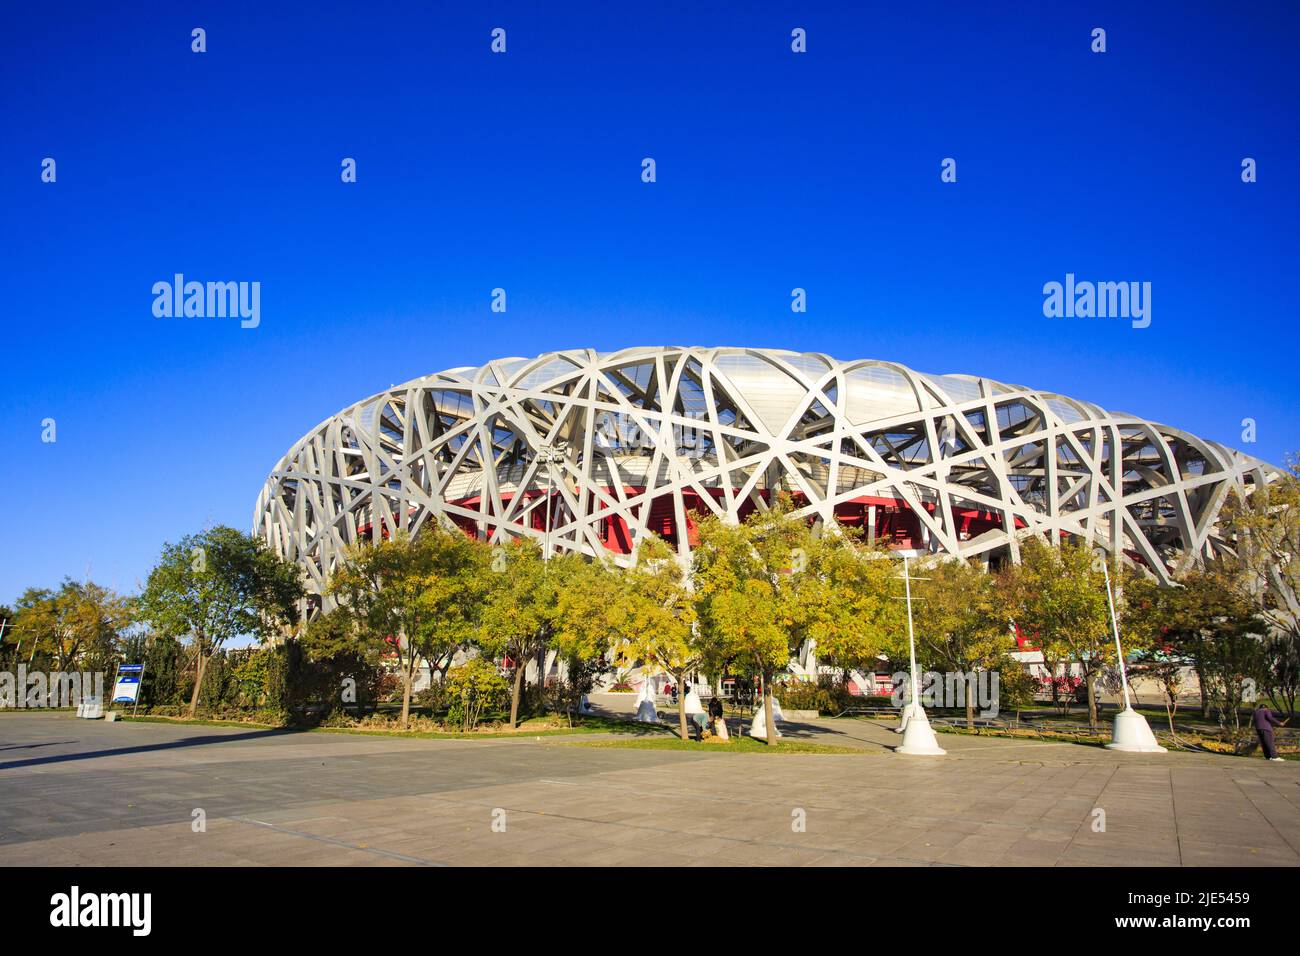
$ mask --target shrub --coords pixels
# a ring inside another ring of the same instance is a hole
[[[448,713],[448,723],[464,731],[471,731],[476,727],[485,711],[499,711],[507,704],[510,686],[495,664],[479,656],[450,671],[447,680],[450,702]]]
[[[854,707],[863,706],[864,698],[853,696],[843,682],[830,676],[821,676],[816,684],[810,681],[791,682],[777,688],[776,695],[783,708],[793,710],[816,710],[819,714],[834,716]]]
[[[1049,675],[1036,678],[1039,694],[1052,698],[1059,712],[1063,715],[1069,714],[1072,704],[1076,703],[1080,690],[1085,689],[1083,680],[1080,676],[1067,675]]]
[[[546,686],[546,704],[551,710],[565,714],[571,727],[574,715],[580,708],[582,697],[590,693],[599,677],[609,671],[610,666],[602,656],[586,659],[571,657],[566,661],[566,679],[549,681]]]
[[[141,691],[141,706],[171,705],[180,703],[179,694],[179,674],[182,664],[183,649],[179,641],[169,637],[154,635],[149,638],[144,655],[144,672]]]
[[[413,705],[422,709],[426,709],[433,715],[447,714],[452,706],[454,696],[450,686],[449,680],[439,680],[435,678],[430,686],[416,693],[413,698]]]
[[[220,650],[211,655],[204,669],[199,701],[200,706],[211,708],[219,706],[225,699],[230,681],[230,675],[227,663],[227,655],[224,650]]]

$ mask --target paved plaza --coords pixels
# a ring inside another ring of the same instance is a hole
[[[1300,863],[1300,764],[1183,753],[1138,757],[1072,744],[940,735],[947,758],[908,758],[888,751],[899,740],[886,725],[860,720],[821,720],[792,728],[790,736],[849,748],[847,755],[728,754],[706,744],[691,752],[581,747],[557,736],[460,741],[78,720],[66,713],[0,714],[0,865],[621,865],[1295,865]],[[207,827],[195,833],[196,810]]]

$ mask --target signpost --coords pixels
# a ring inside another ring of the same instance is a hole
[[[131,703],[133,707],[133,717],[138,710],[139,697],[144,669],[144,664],[120,664],[117,669],[111,701],[112,704],[123,703]]]

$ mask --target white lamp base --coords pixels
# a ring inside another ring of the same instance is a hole
[[[1167,749],[1159,745],[1146,719],[1130,706],[1114,716],[1113,741],[1106,745],[1107,749],[1112,749],[1125,752],[1146,753],[1165,753]]]
[[[918,705],[913,708],[908,717],[903,735],[903,743],[894,750],[898,754],[925,756],[938,756],[945,755],[946,751],[939,747],[935,734],[922,707]]]

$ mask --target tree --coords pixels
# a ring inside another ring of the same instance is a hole
[[[384,673],[382,655],[390,646],[382,640],[373,640],[361,631],[353,615],[336,608],[311,620],[302,630],[298,640],[302,655],[289,695],[291,702],[298,705],[312,704],[329,714],[341,706],[354,707],[368,706],[378,699]]]
[[[344,564],[329,578],[328,591],[336,599],[339,618],[373,647],[389,641],[396,656],[403,693],[401,724],[408,727],[413,686],[420,662],[439,660],[447,651],[470,641],[476,632],[486,586],[487,548],[459,532],[431,525],[414,537],[404,533],[377,543],[361,543],[348,550]]]
[[[1009,655],[1015,646],[1006,609],[1000,598],[995,580],[981,568],[968,562],[945,560],[922,565],[915,584],[914,622],[919,654],[938,669],[965,674],[980,671],[1021,670],[1020,665]],[[965,695],[967,727],[974,728],[975,689],[972,685]]]
[[[1015,621],[1042,653],[1053,682],[1053,699],[1057,699],[1056,671],[1064,662],[1077,661],[1084,671],[1087,690],[1090,727],[1097,727],[1096,683],[1103,666],[1115,661],[1115,647],[1110,628],[1105,578],[1091,551],[1081,545],[1066,540],[1055,547],[1036,537],[1026,541],[1021,550],[1021,563],[1007,570],[1000,579],[1002,592]]]
[[[1143,633],[1152,648],[1147,669],[1164,682],[1171,724],[1183,668],[1190,664],[1200,678],[1204,717],[1212,709],[1224,731],[1240,734],[1240,709],[1253,686],[1264,686],[1276,669],[1288,667],[1288,663],[1273,656],[1275,648],[1268,638],[1269,624],[1259,615],[1257,603],[1236,562],[1214,561],[1180,575],[1174,587],[1161,588],[1147,581],[1126,587],[1125,618],[1128,634]]]
[[[20,646],[21,638],[16,631],[15,622],[15,611],[6,605],[0,604],[0,667],[12,660],[11,669],[16,667]]]
[[[646,538],[638,546],[635,565],[629,569],[609,568],[596,561],[572,577],[560,595],[559,645],[580,660],[611,652],[616,661],[652,663],[672,675],[678,687],[683,687],[688,674],[699,664],[703,650],[695,627],[696,617],[685,569],[665,542],[658,538]],[[685,708],[685,692],[678,693],[679,734],[683,740],[689,739]]]
[[[589,694],[594,688],[598,679],[610,671],[611,667],[604,656],[583,657],[571,655],[563,655],[565,672],[564,677],[546,685],[545,700],[557,712],[563,712],[570,727],[574,726],[574,717],[580,710],[583,697]]]
[[[145,637],[143,659],[144,671],[140,694],[142,703],[150,707],[179,703],[180,694],[179,679],[179,666],[183,650],[179,641],[172,637],[153,634]]]
[[[838,526],[824,529],[794,515],[791,502],[782,496],[768,510],[755,512],[742,524],[732,524],[712,515],[701,522],[693,572],[701,630],[709,655],[716,660],[747,660],[762,678],[765,726],[772,728],[773,679],[804,641],[811,640],[842,664],[871,660],[896,632],[899,610],[888,594],[895,566],[874,549],[863,547],[851,532]],[[767,742],[774,745],[778,738],[769,730]]]
[[[1129,667],[1129,675],[1141,674],[1155,680],[1161,687],[1170,733],[1174,732],[1174,717],[1177,712],[1186,670],[1191,665],[1191,659],[1177,640],[1178,634],[1171,630],[1171,612],[1178,589],[1159,585],[1154,579],[1136,579],[1125,588],[1123,615],[1124,634],[1142,639],[1149,649]]]
[[[874,671],[879,655],[905,647],[906,606],[901,599],[899,563],[884,545],[865,545],[855,531],[834,525],[826,529],[809,529],[808,538],[798,546],[802,557],[781,580],[787,616],[791,623],[791,649],[794,653],[805,641],[812,641],[818,657],[827,659],[843,670],[858,668]]]
[[[1223,532],[1233,547],[1221,556],[1219,564],[1240,580],[1250,596],[1259,615],[1268,626],[1266,640],[1271,671],[1266,675],[1267,689],[1275,704],[1293,715],[1300,686],[1300,475],[1297,471],[1297,457],[1289,457],[1286,472],[1279,479],[1257,488],[1245,498],[1233,494],[1227,501],[1219,519]]]
[[[1268,668],[1265,679],[1268,694],[1274,707],[1285,712],[1290,717],[1295,715],[1297,698],[1300,694],[1300,636],[1285,632],[1275,631],[1264,637],[1265,651]]]
[[[567,578],[576,575],[592,580],[584,572],[584,558],[568,553],[545,561],[537,542],[527,539],[519,539],[507,544],[493,546],[484,607],[477,631],[477,641],[484,652],[505,662],[510,672],[511,701],[509,722],[512,730],[518,726],[527,665],[529,661],[544,653],[553,643],[561,613],[559,605]],[[539,666],[538,687],[544,685],[545,675]]]
[[[1258,606],[1239,576],[1237,568],[1220,563],[1212,563],[1205,568],[1185,573],[1178,581],[1180,586],[1167,595],[1166,626],[1172,640],[1194,659],[1206,698],[1215,711],[1220,726],[1234,735],[1240,735],[1240,709],[1252,686],[1262,686],[1267,678],[1268,665],[1264,635],[1269,625],[1257,615]]]
[[[31,643],[32,649],[49,657],[53,670],[67,672],[84,663],[91,669],[106,670],[114,660],[121,635],[135,621],[134,602],[90,581],[82,582],[66,579],[57,591],[30,588],[19,598],[13,624],[18,634]]]
[[[303,593],[297,566],[276,556],[262,541],[223,525],[166,544],[157,564],[150,573],[140,601],[141,614],[161,637],[189,638],[195,658],[195,679],[189,707],[190,717],[197,712],[209,660],[230,638],[245,635],[262,640],[297,620],[297,604]]]

